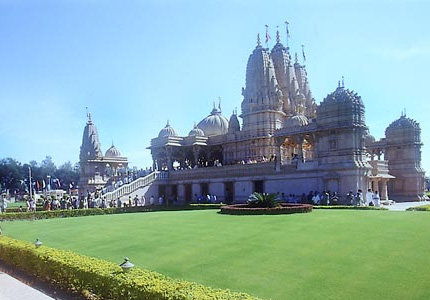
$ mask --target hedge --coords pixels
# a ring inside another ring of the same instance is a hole
[[[270,208],[258,208],[250,207],[246,204],[239,204],[222,206],[220,212],[221,214],[242,215],[271,215],[286,214],[301,213],[305,213],[312,212],[312,205],[306,204],[297,204],[281,203],[281,206]]]
[[[36,277],[42,280],[84,295],[89,293],[104,299],[137,299],[160,300],[207,300],[211,299],[226,300],[255,300],[260,299],[244,293],[232,292],[228,290],[213,289],[196,283],[172,279],[158,273],[138,268],[134,268],[127,273],[123,273],[121,268],[116,264],[106,261],[77,254],[69,251],[59,250],[43,246],[37,249],[33,244],[6,237],[0,237],[0,259],[19,270]]]
[[[366,206],[356,206],[338,205],[326,206],[321,205],[317,206],[313,206],[314,209],[341,209],[360,210],[388,210],[388,209],[384,207]]]
[[[103,209],[99,208],[81,209],[57,210],[29,212],[17,212],[0,214],[0,221],[27,220],[59,218],[98,215],[128,213],[138,212],[161,211],[191,210],[214,209],[218,209],[222,206],[219,204],[193,204],[189,205],[176,206],[174,205],[168,207],[164,206],[161,207],[157,206],[148,207],[150,206],[123,207],[121,208],[107,208]]]
[[[405,210],[410,211],[430,211],[430,204],[425,204],[427,205],[423,205],[415,207],[410,207],[407,209]]]

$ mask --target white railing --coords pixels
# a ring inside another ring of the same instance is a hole
[[[107,201],[115,200],[116,199],[127,195],[134,192],[139,189],[149,185],[156,180],[167,180],[167,176],[168,176],[167,172],[155,171],[143,177],[141,177],[128,184],[125,184],[113,191],[105,194],[104,195]]]

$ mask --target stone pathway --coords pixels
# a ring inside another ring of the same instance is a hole
[[[391,205],[384,205],[383,207],[390,209],[388,210],[397,211],[405,211],[407,208],[412,207],[419,206],[423,205],[430,204],[430,201],[422,201],[420,202],[402,202]]]
[[[54,300],[54,299],[31,287],[14,278],[7,274],[0,271],[0,300],[31,300]]]

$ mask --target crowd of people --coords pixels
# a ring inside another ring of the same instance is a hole
[[[380,197],[377,190],[373,192],[370,188],[364,196],[360,188],[355,194],[351,191],[342,198],[336,192],[332,192],[325,190],[321,193],[317,191],[311,191],[307,194],[303,193],[301,195],[291,194],[287,195],[283,193],[279,196],[279,200],[283,202],[292,203],[301,203],[317,205],[337,205],[360,206],[371,206],[380,207]]]

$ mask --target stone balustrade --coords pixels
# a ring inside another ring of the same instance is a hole
[[[163,172],[155,171],[143,177],[141,177],[131,182],[132,183],[125,184],[113,191],[105,194],[106,200],[109,201],[114,200],[123,196],[128,195],[143,187],[147,186],[156,180],[168,180],[168,172]]]

